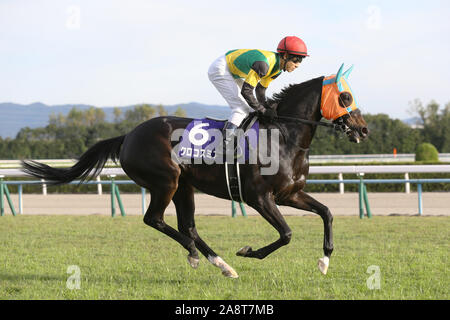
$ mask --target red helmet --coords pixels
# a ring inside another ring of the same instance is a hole
[[[292,55],[309,56],[307,53],[307,48],[303,40],[295,36],[288,36],[284,38],[283,38],[278,45],[277,50],[277,52],[282,53],[287,53]]]

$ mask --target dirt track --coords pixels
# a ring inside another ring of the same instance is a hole
[[[92,194],[77,195],[51,194],[44,196],[40,194],[24,194],[23,199],[23,214],[58,215],[68,214],[79,215],[89,215],[94,214],[111,215],[111,202],[109,194],[100,195]],[[418,215],[418,198],[417,193],[406,194],[402,193],[369,193],[368,196],[373,215],[390,215],[394,214],[409,215]],[[335,193],[322,193],[320,194],[310,194],[316,199],[329,207],[333,215],[359,215],[358,198],[358,193],[346,193],[342,195]],[[196,215],[231,215],[231,202],[203,194],[196,194]],[[442,193],[423,193],[423,215],[450,215],[450,193],[444,192]],[[138,215],[142,214],[140,194],[121,194],[126,215]],[[279,207],[283,215],[307,215],[312,213],[288,207]],[[176,210],[172,202],[166,210],[166,215],[174,215]],[[12,200],[18,213],[18,195],[13,193]],[[258,215],[255,210],[246,205],[245,206],[248,215]],[[10,215],[10,210],[5,200],[5,214]],[[116,201],[116,215],[120,215],[120,210]],[[146,205],[148,205],[150,197],[147,193],[146,200]],[[237,204],[237,215],[241,214]]]

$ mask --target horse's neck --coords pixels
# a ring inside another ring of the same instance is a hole
[[[281,101],[277,110],[278,111],[278,115],[286,117],[309,120],[312,121],[320,121],[321,117],[320,108],[321,95],[323,76],[309,81],[302,86],[286,95],[285,99]],[[317,127],[316,125],[302,124],[294,122],[290,122],[285,124],[289,135],[288,140],[295,144],[298,147],[302,149],[308,149],[311,143]]]
[[[321,117],[320,110],[320,102],[322,90],[323,77],[319,77],[291,87],[287,89],[285,95],[279,103],[277,110],[278,115],[282,116],[293,117],[315,121],[319,121]]]

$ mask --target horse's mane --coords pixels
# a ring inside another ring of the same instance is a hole
[[[294,92],[304,92],[304,88],[305,89],[310,87],[312,82],[319,80],[317,79],[321,79],[324,77],[318,77],[320,78],[316,78],[297,84],[291,84],[284,88],[279,92],[272,95],[272,97],[267,99],[268,103],[268,105],[277,104],[278,104],[283,101]]]
[[[280,92],[276,93],[273,94],[271,98],[268,98],[268,100],[269,104],[278,103],[279,103],[285,99],[288,94],[303,83],[299,84],[291,84],[286,87],[283,88]]]

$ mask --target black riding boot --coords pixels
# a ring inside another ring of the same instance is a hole
[[[223,153],[232,153],[235,151],[230,149],[230,143],[234,138],[236,136],[236,132],[238,127],[232,123],[228,121],[227,121],[224,126],[223,131],[222,129],[223,141]],[[217,153],[220,154],[220,153],[221,152]]]
[[[224,144],[226,147],[235,136],[236,135],[236,131],[238,127],[232,123],[228,121],[227,121],[222,131],[222,134],[224,138]]]

